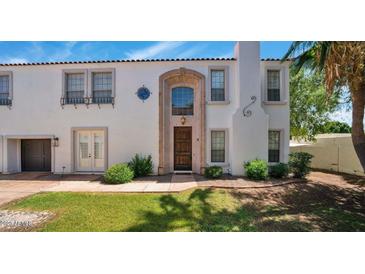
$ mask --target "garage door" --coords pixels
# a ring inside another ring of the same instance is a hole
[[[51,139],[29,139],[21,141],[21,153],[22,171],[51,171]]]

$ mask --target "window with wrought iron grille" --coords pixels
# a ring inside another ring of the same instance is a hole
[[[92,102],[95,103],[112,103],[112,72],[93,72],[92,75]]]
[[[218,131],[214,130],[216,131],[211,131],[211,162],[217,162],[224,163],[225,161],[225,131]]]
[[[65,98],[65,103],[68,104],[77,104],[84,103],[85,85],[84,86],[85,80],[84,73],[66,73],[65,78],[66,83]]]
[[[225,101],[225,71],[223,70],[211,70],[211,101]]]
[[[10,82],[10,78],[9,75],[0,75],[0,105],[8,105],[9,103]]]
[[[192,88],[186,87],[177,87],[172,89],[172,115],[187,115],[185,116],[193,115],[194,101],[194,91]]]
[[[280,70],[268,70],[267,73],[267,100],[270,101],[280,101]]]
[[[268,158],[269,162],[276,162],[276,163],[280,162],[280,131],[269,131],[269,151]]]

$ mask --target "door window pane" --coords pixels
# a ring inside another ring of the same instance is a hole
[[[80,135],[79,139],[80,155],[82,159],[86,159],[88,158],[89,150],[89,146],[88,148],[89,143],[89,139],[87,135]]]
[[[225,162],[225,131],[212,131],[211,134],[211,162]]]
[[[172,115],[193,115],[194,99],[194,92],[192,88],[186,87],[177,87],[172,89]]]
[[[98,135],[94,135],[94,158],[97,159],[103,159],[103,140],[102,136]]]

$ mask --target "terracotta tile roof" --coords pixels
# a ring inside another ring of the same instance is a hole
[[[121,63],[150,62],[167,62],[190,61],[233,61],[237,59],[233,58],[177,58],[175,59],[171,58],[168,58],[164,59],[136,59],[114,60],[105,60],[83,61],[79,61],[49,62],[45,62],[23,63],[14,63],[0,64],[0,66],[20,66],[49,65],[53,65],[76,64],[84,64],[107,63]]]
[[[86,64],[109,63],[128,63],[147,62],[145,63],[152,62],[178,62],[183,61],[181,62],[190,61],[235,61],[235,58],[167,58],[165,59],[133,59],[111,60],[105,60],[83,61],[73,61],[43,62],[21,63],[0,63],[0,67],[9,66],[25,66],[48,65],[55,65],[76,64]],[[266,59],[261,59],[261,61],[282,61],[278,58],[264,58]],[[291,61],[288,58],[287,61]]]
[[[263,58],[265,59],[261,59],[261,61],[281,61],[281,59],[279,58]],[[286,61],[292,61],[292,59],[288,58],[286,59],[284,60]]]

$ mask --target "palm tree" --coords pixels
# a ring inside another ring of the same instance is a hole
[[[352,141],[357,155],[364,170],[365,170],[365,143],[364,124],[365,92],[365,42],[352,42],[306,41],[297,41],[292,43],[288,51],[283,58],[283,60],[289,57],[293,58],[292,66],[297,72],[303,68],[320,71],[324,73],[327,93],[331,95],[335,87],[347,88],[350,91],[352,104]]]

